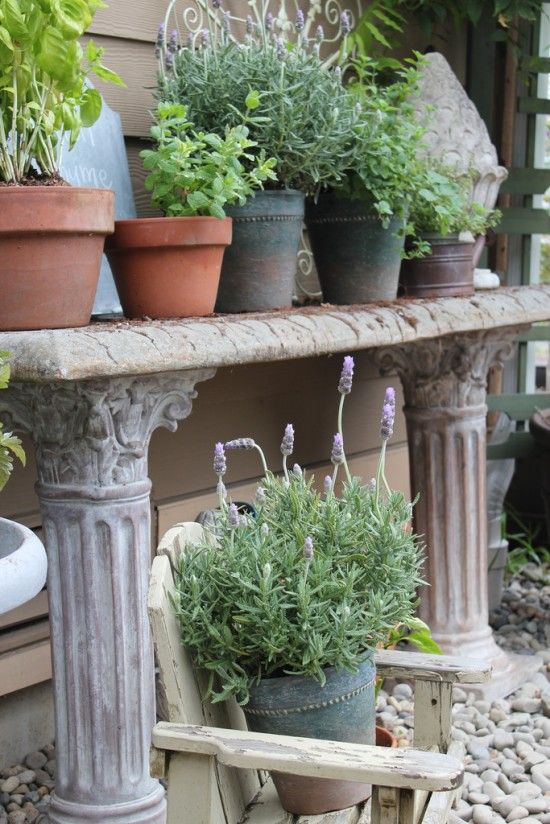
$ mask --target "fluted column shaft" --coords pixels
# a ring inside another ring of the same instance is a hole
[[[154,664],[146,607],[151,544],[150,505],[150,482],[147,476],[147,451],[152,430],[161,425],[175,430],[177,420],[190,414],[195,382],[211,377],[214,372],[206,370],[144,377],[117,378],[86,382],[12,385],[1,401],[14,422],[31,431],[36,444],[39,481],[37,488],[43,516],[44,538],[48,556],[48,584],[54,680],[56,744],[56,786],[48,817],[56,824],[80,824],[87,821],[108,824],[161,824],[165,821],[164,789],[149,773],[150,734],[155,720]]]

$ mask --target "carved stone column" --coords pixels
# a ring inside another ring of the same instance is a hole
[[[161,824],[165,819],[164,789],[149,774],[150,733],[155,719],[154,670],[146,607],[151,540],[150,523],[150,482],[147,476],[147,449],[152,432],[160,425],[175,430],[177,420],[190,415],[195,383],[213,377],[213,370],[69,383],[13,384],[0,400],[15,423],[32,433],[36,446],[39,479],[37,490],[40,498],[48,560],[48,591],[52,640],[56,726],[56,789],[51,803],[50,820],[59,824],[99,823],[104,824]]]
[[[526,676],[524,657],[520,668],[512,656],[505,655],[495,643],[488,622],[486,468],[486,379],[489,366],[511,354],[518,328],[502,330],[454,335],[381,350],[376,356],[383,375],[395,369],[403,383],[406,404],[404,410],[407,422],[412,496],[419,496],[415,509],[415,531],[424,536],[426,547],[425,575],[428,585],[422,589],[420,615],[429,625],[435,638],[447,653],[492,660],[494,676],[492,682],[482,689],[487,696],[503,695],[512,691]]]

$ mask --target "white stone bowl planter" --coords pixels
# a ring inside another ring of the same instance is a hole
[[[15,522],[0,518],[0,614],[7,612],[30,600],[41,591],[46,581],[47,565],[47,557],[43,544],[31,530]]]

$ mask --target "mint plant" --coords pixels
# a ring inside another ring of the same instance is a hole
[[[24,466],[26,458],[19,438],[10,432],[4,432],[2,423],[0,421],[0,491],[3,489],[7,482],[13,469],[13,457],[18,458]],[[10,376],[10,367],[6,360],[8,353],[0,350],[0,390],[7,388]]]
[[[219,514],[203,542],[183,552],[177,575],[177,593],[174,606],[180,622],[182,640],[197,664],[209,673],[209,695],[216,702],[234,694],[242,705],[248,701],[250,688],[261,679],[282,674],[311,676],[323,684],[327,666],[355,671],[366,649],[387,641],[393,627],[409,623],[414,611],[417,587],[421,581],[422,549],[419,539],[410,531],[411,505],[400,492],[391,491],[385,475],[385,447],[392,433],[396,393],[387,389],[381,426],[382,448],[377,476],[367,486],[349,473],[341,427],[344,398],[351,391],[354,365],[350,356],[345,361],[339,385],[340,400],[337,431],[332,444],[332,472],[317,490],[313,477],[296,464],[290,469],[286,463],[294,450],[294,428],[288,424],[281,443],[282,473],[279,477],[266,469],[262,450],[250,437],[215,445],[214,470],[218,478]],[[227,468],[227,449],[256,449],[265,471],[255,497],[255,514],[241,513],[233,503],[228,503],[223,479]],[[339,475],[346,475],[339,492]]]
[[[145,181],[146,188],[151,192],[153,205],[169,216],[185,216],[206,215],[225,218],[224,205],[236,203],[241,204],[267,181],[275,179],[274,160],[266,157],[264,152],[252,154],[256,144],[248,138],[248,127],[242,124],[226,129],[223,136],[194,130],[193,125],[187,118],[186,107],[178,104],[160,103],[155,111],[151,135],[156,142],[156,148],[141,151],[141,155],[145,168],[150,172]]]
[[[85,55],[78,41],[90,24],[97,9],[105,7],[101,0],[75,0],[56,2],[41,0],[3,0],[0,4],[0,183],[21,184],[28,178],[54,178],[58,173],[60,153],[65,133],[69,135],[69,147],[74,147],[82,126],[91,126],[100,115],[102,102],[99,92],[90,86],[86,79],[92,74],[106,81],[124,85],[118,76],[102,64],[103,51],[90,40],[87,45]]]

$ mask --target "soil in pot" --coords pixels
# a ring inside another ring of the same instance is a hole
[[[426,236],[425,238],[432,246],[431,253],[422,258],[404,259],[401,266],[400,283],[400,291],[404,297],[419,298],[428,298],[466,296],[474,294],[473,274],[474,270],[473,260],[474,242],[459,241],[458,236],[443,237],[437,236]]]
[[[264,679],[252,689],[249,703],[243,707],[249,729],[258,732],[367,744],[375,744],[375,668],[372,655],[368,653],[355,674],[332,668],[326,670],[327,682],[322,688],[315,679],[298,676],[286,676]],[[274,772],[272,777],[284,809],[297,815],[315,815],[356,805],[371,796],[371,786],[354,782],[296,776]]]
[[[219,283],[221,265],[226,246],[231,243],[232,229],[231,218],[206,217],[167,217],[116,221],[114,234],[109,238],[106,249],[125,316],[129,318],[143,318],[161,319],[208,315],[213,312]]]
[[[405,225],[401,218],[391,218],[388,228],[384,228],[375,210],[366,201],[341,198],[330,192],[320,194],[317,203],[309,198],[306,204],[306,224],[318,274],[325,301],[334,304],[349,304],[396,300],[399,275],[404,243],[404,239],[398,232]]]
[[[0,213],[2,217],[0,230],[0,330],[10,330],[78,327],[89,324],[98,282],[105,237],[114,229],[114,194],[111,190],[35,184],[24,186],[0,186]]]
[[[216,312],[232,313],[262,311],[290,307],[292,303],[304,212],[304,196],[301,192],[292,190],[261,190],[243,206],[228,207],[226,211],[233,219],[233,242],[225,253],[216,305]]]

